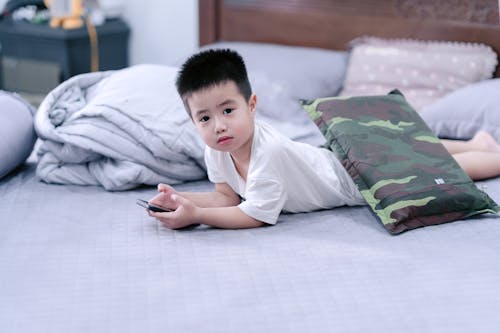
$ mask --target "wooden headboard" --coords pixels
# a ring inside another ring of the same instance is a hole
[[[363,35],[369,35],[387,38],[410,38],[424,40],[436,40],[478,42],[488,44],[500,55],[500,18],[498,0],[451,0],[443,1],[421,0],[199,0],[199,26],[200,46],[222,40],[229,41],[247,41],[318,47],[345,51],[350,40]],[[497,66],[496,77],[500,76],[500,70]]]

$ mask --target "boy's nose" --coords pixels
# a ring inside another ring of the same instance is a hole
[[[226,126],[225,122],[221,119],[216,119],[215,122],[215,129],[216,133],[218,133],[222,132],[226,130]]]

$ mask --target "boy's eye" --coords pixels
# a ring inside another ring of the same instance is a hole
[[[208,116],[204,116],[198,120],[201,122],[205,122],[209,120],[209,117]]]
[[[224,109],[223,113],[225,114],[229,114],[234,110],[230,108],[225,108],[227,109]]]

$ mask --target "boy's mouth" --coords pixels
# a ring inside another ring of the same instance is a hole
[[[217,143],[222,144],[227,143],[233,138],[228,136],[224,136],[219,138],[218,137]]]

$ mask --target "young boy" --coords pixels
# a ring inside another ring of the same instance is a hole
[[[177,89],[197,130],[206,144],[205,158],[209,180],[215,184],[215,192],[176,192],[173,186],[158,184],[158,193],[149,203],[173,209],[172,212],[156,213],[148,210],[148,214],[172,229],[180,228],[199,223],[221,228],[250,228],[275,224],[281,212],[304,212],[346,205],[360,205],[365,203],[354,183],[333,153],[326,149],[292,141],[264,123],[254,122],[257,98],[252,92],[243,59],[236,52],[229,50],[209,50],[194,55],[184,63],[177,79]],[[484,132],[480,132],[471,140],[464,142],[443,142],[459,163],[474,180],[500,175],[500,147],[493,138]]]

